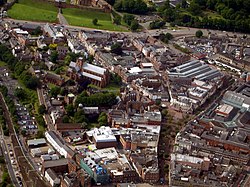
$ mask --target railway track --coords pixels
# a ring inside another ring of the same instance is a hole
[[[18,139],[18,137],[15,131],[11,116],[11,115],[8,110],[8,108],[5,102],[3,95],[0,92],[0,104],[2,107],[6,122],[7,126],[8,126],[9,132],[13,146],[15,155],[17,159],[18,165],[20,169],[20,174],[21,172],[24,181],[24,185],[28,187],[47,187],[48,185],[43,181],[39,175],[29,162],[24,154]]]

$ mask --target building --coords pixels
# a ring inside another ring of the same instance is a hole
[[[52,169],[51,170],[50,168],[46,170],[45,173],[45,177],[49,182],[52,187],[57,186],[61,185],[60,184],[60,180]]]
[[[74,151],[65,144],[63,139],[57,135],[54,131],[47,131],[46,133],[45,131],[45,136],[47,140],[61,156],[64,156],[64,158],[72,158],[74,155]]]
[[[115,147],[117,146],[117,140],[115,136],[113,134],[110,127],[103,126],[99,128],[95,128],[87,132],[86,132],[89,139],[92,139],[95,144],[96,148],[98,149],[102,148]]]
[[[201,62],[198,60],[194,60],[183,64],[171,69],[168,73],[169,78],[174,80],[175,79],[188,79],[186,78],[192,79],[196,79],[202,81],[206,81],[206,80],[210,81],[217,78],[221,78],[223,76],[218,70],[213,68],[206,64]]]
[[[90,83],[100,87],[105,87],[109,82],[110,75],[107,69],[103,68],[84,62],[84,60],[83,58],[79,58],[78,57],[77,62],[71,62],[69,66],[68,73],[71,78],[76,80],[85,79],[83,80],[88,80]]]
[[[45,82],[54,84],[58,86],[62,86],[62,85],[65,81],[63,77],[60,75],[55,74],[50,72],[45,72],[44,79]]]
[[[56,173],[62,174],[67,173],[68,173],[68,159],[64,158],[62,159],[56,160],[44,161],[42,165],[42,170],[41,170],[44,175],[45,175],[45,171],[47,171],[47,169],[51,169],[52,170]]]
[[[41,147],[30,149],[30,152],[33,157],[38,157],[44,154],[47,154],[50,148],[49,146],[44,146],[46,147]]]
[[[46,142],[47,141],[43,138],[41,138],[39,139],[28,140],[27,143],[27,144],[29,148],[33,148],[42,147],[47,145]]]
[[[47,25],[46,23],[43,27],[43,34],[50,37],[51,39],[52,37],[52,42],[55,43],[65,43],[66,39],[65,41],[65,37],[63,33],[62,32],[62,28],[60,27],[56,27],[51,25],[47,23]]]

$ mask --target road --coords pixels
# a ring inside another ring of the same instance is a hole
[[[145,30],[141,32],[123,32],[124,34],[136,37],[141,37],[151,35],[159,35],[160,33],[164,33],[168,32],[172,34],[172,35],[176,37],[181,36],[179,37],[186,36],[194,36],[196,31],[198,30],[202,30],[204,36],[207,36],[209,32],[213,34],[221,35],[225,35],[226,36],[227,34],[231,36],[237,35],[241,35],[242,36],[246,34],[234,32],[226,32],[218,30],[206,29],[199,28],[183,27],[179,27],[176,29],[161,29],[149,30]],[[30,21],[20,20],[16,20],[9,18],[5,18],[2,20],[6,21],[10,21],[21,24],[28,23],[33,24],[38,26],[42,26],[46,24],[48,22],[40,22]],[[64,25],[63,26],[68,29],[81,30],[89,30],[93,31],[94,30],[98,30],[98,29],[89,28],[85,27],[76,26],[66,25],[68,24]],[[99,30],[99,31],[105,32],[116,33],[120,33],[122,32],[113,31],[109,31]],[[247,37],[250,37],[250,35],[246,33]]]
[[[8,171],[9,174],[12,182],[14,186],[15,186],[19,187],[20,185],[18,183],[17,179],[15,175],[15,172],[11,163],[11,160],[8,148],[7,149],[6,143],[4,139],[3,132],[2,133],[2,129],[1,127],[0,134],[0,141],[2,150],[5,160]]]
[[[44,97],[44,94],[43,89],[37,89],[37,91],[39,102],[40,105],[44,105],[47,109],[48,108],[47,105],[46,101]],[[48,130],[53,130],[51,131],[55,130],[55,128],[51,118],[49,114],[44,114],[44,116],[43,116],[45,121],[47,125]]]

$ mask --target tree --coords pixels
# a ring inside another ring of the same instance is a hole
[[[0,164],[4,164],[5,162],[5,160],[3,156],[0,156]]]
[[[57,50],[56,49],[58,45],[56,44],[49,44],[49,49],[53,50]]]
[[[22,136],[26,136],[27,134],[27,132],[24,128],[21,132]]]
[[[6,130],[3,130],[5,136],[9,136],[9,129],[4,129]]]
[[[98,21],[97,17],[96,19],[95,17],[92,21],[93,25],[97,25]]]
[[[131,31],[135,31],[139,28],[139,24],[137,20],[133,20],[131,23],[130,27]]]
[[[19,100],[23,101],[27,98],[27,94],[25,90],[21,88],[16,88],[14,92],[14,94]]]
[[[87,121],[85,114],[83,110],[79,110],[75,113],[74,118],[75,123],[82,123]]]
[[[46,112],[46,108],[44,104],[43,104],[39,106],[38,109],[38,113],[42,115]]]
[[[158,20],[154,20],[156,21],[152,21],[149,26],[150,29],[159,29],[165,26],[166,22],[164,21]]]
[[[121,23],[121,16],[119,16],[115,15],[113,19],[113,23],[117,25],[120,25]]]
[[[98,118],[98,121],[99,125],[102,125],[100,126],[105,125],[108,123],[107,117],[107,114],[105,112],[101,112],[101,113]]]
[[[39,138],[44,138],[45,136],[44,137],[44,132],[42,130],[38,130],[36,137]]]
[[[106,2],[113,6],[115,2],[115,0],[106,0]]]
[[[187,8],[188,4],[186,0],[182,0],[181,3],[181,7],[183,8]]]
[[[194,2],[192,0],[189,7],[189,10],[192,14],[196,16],[201,14],[202,10],[201,12],[201,7],[199,6],[200,5]]]
[[[5,2],[6,4],[6,0],[0,0],[0,6],[4,5]]]
[[[203,36],[203,32],[200,30],[196,31],[196,34],[195,34],[197,38],[201,38]]]
[[[119,11],[122,11],[135,14],[146,14],[148,11],[149,10],[146,3],[144,1],[140,0],[119,0],[121,1],[116,1],[115,5],[114,3],[114,8]]]
[[[66,106],[66,111],[69,116],[73,116],[75,112],[75,110],[73,104],[70,104]]]
[[[122,53],[122,45],[119,43],[114,43],[116,44],[112,44],[111,47],[111,53],[116,53],[114,54],[121,55]]]
[[[130,26],[132,21],[136,18],[132,15],[128,14],[124,14],[123,19],[126,24]]]
[[[121,85],[122,83],[122,79],[118,74],[114,73],[112,73],[111,76],[111,83],[113,83],[117,85]]]
[[[38,123],[39,126],[44,127],[46,126],[46,124],[42,115],[37,115],[35,118],[37,123]]]
[[[53,97],[57,97],[58,93],[59,94],[61,90],[61,88],[57,86],[53,87],[52,87],[50,91],[50,95]]]
[[[39,27],[35,27],[37,28],[33,31],[32,32],[33,35],[42,35],[42,31],[40,26],[37,26]]]
[[[50,59],[52,63],[56,63],[58,59],[58,55],[59,56],[57,51],[52,51],[51,56],[50,54]]]
[[[70,121],[70,120],[69,116],[65,115],[64,115],[62,119],[62,122],[65,123],[69,123]]]

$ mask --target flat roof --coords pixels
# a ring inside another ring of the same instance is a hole
[[[118,157],[118,154],[115,148],[113,147],[110,148],[100,149],[95,150],[95,152],[99,157],[103,159],[103,158],[114,159]]]
[[[219,106],[217,111],[220,112],[228,114],[233,110],[233,106],[227,105],[228,104],[224,104]]]
[[[203,161],[203,159],[196,157],[187,155],[177,154],[171,154],[171,160],[176,161],[184,162],[188,162],[196,164],[201,164]]]
[[[46,142],[45,138],[39,138],[41,139],[36,139],[28,140],[27,142],[28,146],[33,145],[47,144],[46,143]]]
[[[68,165],[68,159],[67,158],[63,158],[63,159],[56,160],[44,161],[44,163],[43,164],[44,168],[56,167],[57,166]]]

